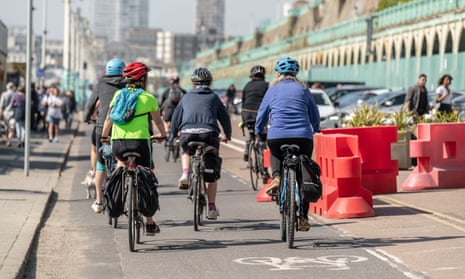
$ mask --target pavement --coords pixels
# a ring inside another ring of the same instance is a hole
[[[32,132],[30,143],[30,160],[28,176],[26,174],[24,164],[24,148],[12,147],[6,147],[4,138],[0,139],[0,209],[3,213],[0,219],[0,278],[21,278],[37,231],[40,230],[49,199],[52,195],[61,173],[65,167],[69,152],[75,138],[86,134],[84,130],[90,129],[88,125],[75,122],[71,130],[63,131],[59,138],[59,143],[50,143],[43,133]],[[365,239],[365,245],[379,245],[388,238],[382,238],[383,230],[389,238],[390,245],[396,247],[405,242],[405,238],[411,238],[415,236],[414,232],[408,230],[418,218],[419,214],[426,214],[431,219],[436,219],[444,224],[445,229],[452,229],[463,234],[465,230],[465,188],[453,189],[440,189],[432,191],[402,192],[400,187],[411,172],[400,170],[398,178],[398,193],[373,196],[375,212],[375,217],[357,219],[331,220],[318,216],[314,216],[315,220],[337,229],[346,234]],[[404,251],[393,251],[392,253],[400,253]],[[443,232],[437,232],[440,236]]]
[[[34,240],[35,234],[40,228],[49,201],[67,159],[67,155],[79,128],[79,123],[75,122],[71,130],[62,130],[57,143],[50,143],[45,132],[30,132],[30,141],[29,165],[27,169],[24,163],[25,149],[17,147],[16,141],[12,141],[12,147],[6,147],[4,135],[0,140],[0,209],[3,213],[0,219],[0,278],[22,278],[23,271]],[[27,176],[25,170],[28,170]]]

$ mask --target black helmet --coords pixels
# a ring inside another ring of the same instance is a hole
[[[180,82],[180,80],[179,76],[172,76],[170,79],[170,80],[172,83],[176,83],[176,84]]]
[[[191,81],[195,84],[209,84],[212,80],[212,76],[210,72],[207,68],[205,68],[199,67],[201,68],[196,68],[193,72],[191,76]]]
[[[256,65],[252,67],[250,71],[250,76],[259,76],[264,77],[266,73],[266,72],[265,68],[261,65]]]

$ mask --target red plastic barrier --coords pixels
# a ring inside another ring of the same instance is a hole
[[[361,163],[361,174],[362,186],[370,190],[374,194],[394,193],[397,192],[397,186],[398,164],[397,160],[391,160],[391,143],[397,142],[397,126],[381,126],[379,127],[361,127],[347,128],[327,129],[321,130],[324,135],[333,134],[345,134],[358,136],[358,149],[360,153]]]
[[[372,193],[361,186],[361,161],[359,149],[359,137],[345,134],[331,134],[325,135],[319,134],[315,136],[315,151],[317,161],[321,168],[321,179],[323,186],[323,190],[321,198],[315,203],[310,203],[310,211],[315,214],[337,219],[346,218],[369,217],[374,216],[372,197]]]
[[[437,123],[433,124],[419,124],[417,127],[418,131],[417,140],[410,141],[410,157],[417,157],[417,165],[401,186],[403,190],[418,190],[436,188],[461,188],[465,187],[464,176],[465,178],[465,123]]]

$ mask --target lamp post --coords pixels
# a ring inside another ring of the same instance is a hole
[[[28,17],[27,41],[26,60],[26,86],[25,119],[25,138],[24,161],[24,172],[25,176],[29,176],[29,150],[30,144],[29,140],[30,136],[31,114],[31,78],[32,56],[32,20],[33,0],[28,0],[28,9],[27,13]]]

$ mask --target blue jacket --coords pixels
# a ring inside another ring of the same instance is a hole
[[[204,87],[198,87],[185,94],[174,111],[171,121],[171,135],[177,135],[179,131],[194,128],[204,128],[210,131],[214,131],[220,134],[220,130],[218,124],[219,120],[226,138],[231,139],[231,121],[228,113],[225,107],[219,98],[210,88]]]
[[[267,139],[296,138],[304,138],[313,139],[313,133],[320,130],[319,124],[320,122],[320,117],[318,108],[309,89],[306,89],[301,83],[290,80],[284,80],[268,88],[257,114],[255,129],[255,133],[263,133],[269,121],[270,126],[268,127]]]

